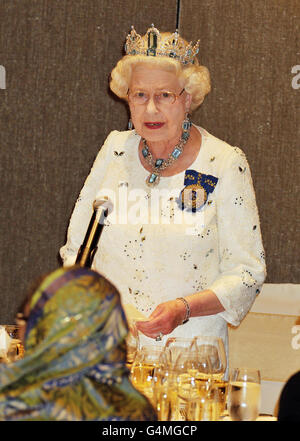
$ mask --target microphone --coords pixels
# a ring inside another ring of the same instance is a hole
[[[93,214],[90,221],[84,240],[79,250],[75,263],[83,267],[87,267],[91,268],[94,256],[98,248],[98,242],[100,238],[104,225],[104,221],[108,214],[112,212],[113,206],[112,202],[108,198],[104,197],[103,199],[96,199],[93,204]]]

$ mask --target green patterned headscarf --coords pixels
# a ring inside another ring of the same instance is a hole
[[[156,414],[146,398],[133,387],[128,378],[130,373],[126,367],[126,346],[125,339],[128,331],[127,324],[117,291],[110,283],[97,273],[87,268],[72,267],[68,269],[62,267],[46,277],[38,289],[30,299],[30,313],[26,329],[24,358],[10,365],[0,365],[0,420],[96,420],[100,421],[117,420],[157,420]]]

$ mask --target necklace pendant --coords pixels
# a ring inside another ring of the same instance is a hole
[[[146,180],[146,184],[150,187],[153,187],[158,184],[160,179],[159,175],[153,172],[154,173],[152,173],[148,176]]]
[[[157,159],[156,159],[155,163],[155,167],[157,168],[161,167],[164,161],[164,159],[159,159],[161,158]]]
[[[182,153],[182,150],[180,148],[176,147],[175,147],[172,153],[172,156],[175,160],[179,158],[179,157]]]

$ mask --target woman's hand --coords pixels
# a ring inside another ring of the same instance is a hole
[[[137,329],[147,336],[154,339],[161,333],[164,335],[171,333],[177,326],[182,324],[186,314],[186,310],[185,306],[183,302],[178,300],[173,300],[171,301],[165,302],[158,305],[147,321],[137,321],[136,324]]]
[[[186,316],[186,308],[184,302],[179,299],[174,300],[159,304],[147,321],[137,321],[136,323],[137,329],[149,337],[156,338],[161,333],[164,335],[171,333],[177,326],[182,324]],[[185,300],[189,303],[190,311],[190,317],[194,317],[217,314],[225,310],[217,296],[213,291],[207,289],[195,294],[185,296]]]

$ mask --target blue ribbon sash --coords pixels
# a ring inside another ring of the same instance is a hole
[[[185,175],[184,183],[184,187],[180,194],[179,201],[179,205],[182,210],[186,209],[195,212],[201,209],[205,204],[207,200],[209,194],[213,192],[219,179],[212,175],[207,175],[203,173],[198,172],[195,170],[186,170]]]

